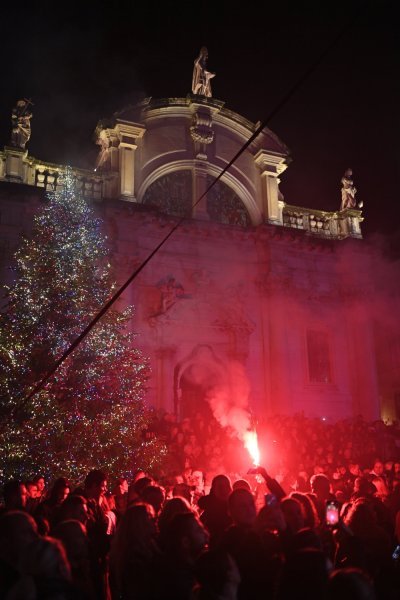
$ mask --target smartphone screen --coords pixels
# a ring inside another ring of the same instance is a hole
[[[327,501],[326,506],[326,511],[325,516],[326,524],[331,527],[337,525],[339,522],[339,506],[337,502],[335,501]]]

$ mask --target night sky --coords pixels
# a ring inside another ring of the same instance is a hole
[[[144,6],[132,0],[127,2],[36,3],[24,6],[19,3],[2,9],[2,68],[0,106],[0,147],[9,143],[11,127],[10,114],[17,98],[27,97],[33,100],[32,136],[28,146],[29,154],[47,161],[93,168],[97,152],[92,134],[99,119],[111,116],[113,112],[144,97],[184,97],[190,92],[193,64],[201,46],[206,45],[209,51],[208,67],[218,75],[212,82],[214,98],[225,101],[225,106],[255,122],[264,120],[301,76],[343,30],[343,35],[310,77],[268,125],[290,149],[293,161],[282,177],[281,187],[286,203],[334,211],[340,206],[340,179],[346,168],[352,167],[358,200],[364,200],[364,233],[382,232],[387,237],[400,238],[399,177],[400,55],[394,1],[356,2],[267,2],[149,2]]]

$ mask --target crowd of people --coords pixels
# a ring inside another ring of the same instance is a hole
[[[360,418],[332,424],[300,415],[289,417],[277,416],[257,425],[262,456],[268,457],[268,470],[259,466],[241,469],[246,462],[240,442],[213,420],[198,415],[180,422],[169,413],[154,419],[150,431],[164,438],[170,451],[166,469],[156,475],[139,470],[130,481],[122,475],[115,480],[101,470],[90,471],[81,485],[72,484],[63,476],[50,483],[39,473],[27,482],[10,481],[5,484],[0,512],[0,599],[93,600],[175,600],[232,599],[391,600],[400,597],[400,427],[377,421],[369,424]]]

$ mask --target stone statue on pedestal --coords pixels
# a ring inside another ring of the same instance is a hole
[[[345,172],[341,180],[342,187],[341,190],[341,195],[342,197],[340,210],[343,210],[356,207],[355,195],[357,191],[354,185],[352,178],[352,169],[348,168]]]
[[[199,95],[208,97],[212,97],[211,86],[211,79],[215,77],[215,73],[208,71],[206,65],[208,57],[208,52],[206,47],[202,47],[200,51],[199,57],[194,61],[194,65],[192,83],[192,93],[195,95]]]
[[[25,99],[17,100],[17,104],[12,111],[12,126],[11,145],[18,148],[24,149],[31,136],[31,131],[30,120],[32,117],[32,113],[29,108],[32,103],[30,100]]]

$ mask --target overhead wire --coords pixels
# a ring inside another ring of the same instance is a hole
[[[55,362],[49,370],[12,412],[12,416],[23,408],[29,401],[34,396],[41,390],[62,364],[74,351],[86,337],[97,323],[107,312],[150,261],[178,229],[187,220],[188,219],[182,216],[171,229],[127,279],[91,320],[81,333]],[[229,162],[213,180],[207,188],[193,204],[192,209],[196,207],[250,145],[260,134],[274,117],[289,101],[303,84],[314,72],[345,35],[354,25],[362,11],[358,11],[332,40],[318,57],[300,77],[267,116],[258,126],[250,137],[241,147]],[[367,2],[362,4],[362,8],[366,8]]]

